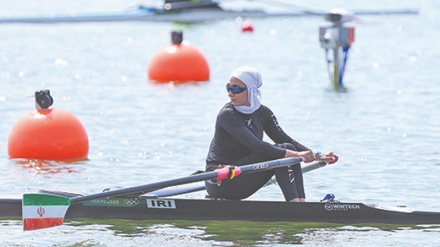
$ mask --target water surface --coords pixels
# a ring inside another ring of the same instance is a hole
[[[318,42],[318,27],[323,23],[319,17],[251,19],[255,29],[253,33],[240,33],[240,24],[233,20],[217,21],[178,27],[184,29],[184,38],[202,51],[210,65],[211,78],[209,82],[175,86],[148,83],[146,76],[149,60],[158,49],[170,43],[170,31],[177,28],[176,24],[139,22],[66,24],[46,25],[25,24],[0,25],[0,155],[0,194],[19,194],[40,189],[54,189],[86,194],[99,192],[105,188],[120,188],[175,178],[203,168],[208,146],[212,136],[216,114],[227,99],[224,86],[231,72],[238,66],[247,65],[257,67],[263,75],[262,102],[272,108],[285,131],[310,148],[324,152],[333,150],[341,156],[338,164],[305,175],[307,201],[318,201],[328,192],[334,193],[339,200],[392,205],[406,205],[415,209],[438,210],[440,163],[439,159],[440,127],[440,76],[438,72],[440,49],[437,45],[440,5],[433,1],[389,1],[371,2],[371,8],[419,8],[419,15],[386,16],[368,16],[372,21],[356,25],[356,39],[350,55],[345,81],[348,90],[342,93],[332,90],[327,74],[323,51]],[[303,245],[350,246],[373,243],[378,246],[437,245],[438,228],[422,227],[341,226],[284,224],[206,223],[192,222],[180,223],[166,222],[68,222],[66,226],[35,232],[22,232],[19,221],[1,221],[0,235],[3,243],[10,245],[46,246],[169,245],[206,246],[263,245]],[[55,101],[53,106],[69,110],[79,118],[87,130],[90,144],[89,160],[69,163],[10,160],[7,153],[7,142],[10,130],[21,116],[34,109],[33,93],[41,89],[50,89]],[[41,0],[37,1],[4,1],[0,15],[38,14],[57,13],[72,10],[124,9],[132,2],[122,1],[74,1]],[[356,9],[364,5],[343,0],[326,3],[319,1],[297,1],[302,4],[323,9],[340,6]],[[283,200],[278,187],[269,185],[249,199]],[[201,192],[186,197],[203,197],[205,193]]]

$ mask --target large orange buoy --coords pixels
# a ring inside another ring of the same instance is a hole
[[[8,139],[8,153],[10,158],[18,158],[65,161],[87,159],[89,146],[87,134],[81,122],[72,114],[66,110],[54,108],[49,109],[53,102],[49,90],[42,90],[35,93],[37,109],[26,114],[14,124]]]
[[[148,75],[150,81],[161,83],[173,82],[178,83],[191,82],[208,81],[210,76],[208,62],[200,51],[195,47],[189,44],[182,44],[183,36],[181,31],[174,31],[172,34],[172,44],[159,49],[152,58],[149,64]]]

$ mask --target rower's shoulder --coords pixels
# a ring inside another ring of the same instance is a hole
[[[265,115],[268,114],[272,115],[273,113],[273,111],[267,106],[262,104],[257,111]]]
[[[219,115],[224,114],[232,114],[236,112],[236,110],[235,110],[233,105],[229,102],[230,103],[226,103],[221,109],[220,108]]]
[[[240,120],[243,118],[241,113],[234,109],[234,106],[230,103],[229,103],[225,105],[224,106],[220,111],[217,117],[217,121],[223,122],[226,123],[230,123],[235,121]]]

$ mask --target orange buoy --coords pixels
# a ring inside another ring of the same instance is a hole
[[[253,32],[254,30],[254,29],[251,23],[247,22],[244,22],[242,25],[242,32]]]
[[[66,110],[54,108],[49,109],[53,102],[49,90],[42,90],[35,93],[36,101],[36,109],[24,115],[13,127],[8,139],[8,153],[10,158],[18,158],[65,161],[87,159],[89,146],[87,133],[79,120],[72,114]]]
[[[173,82],[178,83],[193,82],[208,81],[210,76],[209,67],[207,60],[201,52],[195,47],[189,44],[182,44],[183,37],[182,32],[173,31],[172,34],[172,44],[159,49],[152,58],[149,64],[148,75],[150,81],[161,83]]]

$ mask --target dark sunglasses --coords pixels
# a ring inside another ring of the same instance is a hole
[[[239,94],[245,91],[246,91],[247,88],[233,87],[232,87],[228,84],[227,83],[226,88],[227,92],[231,91],[234,94]]]

